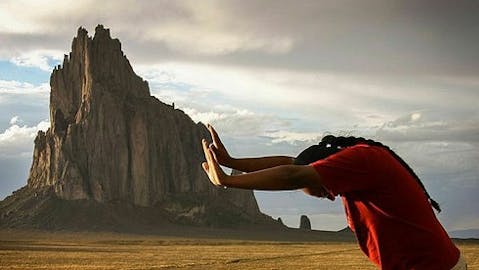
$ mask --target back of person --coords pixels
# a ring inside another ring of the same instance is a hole
[[[316,161],[311,165],[318,171],[323,185],[333,196],[341,195],[344,204],[349,226],[355,233],[362,250],[370,259],[382,269],[451,269],[459,259],[459,252],[437,219],[422,188],[408,170],[384,147],[359,144],[345,149],[324,159]]]

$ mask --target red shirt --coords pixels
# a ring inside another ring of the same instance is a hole
[[[411,174],[383,147],[371,146],[362,144],[347,148],[325,159],[319,160],[311,164],[318,172],[323,186],[334,196],[341,195],[349,226],[355,234],[361,249],[368,256],[370,260],[382,269],[450,269],[458,262],[459,252],[437,219],[422,189]]]

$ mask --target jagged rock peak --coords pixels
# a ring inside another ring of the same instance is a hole
[[[132,97],[146,98],[150,96],[148,83],[135,74],[128,60],[121,49],[120,40],[111,38],[109,29],[104,28],[101,24],[95,28],[95,34],[93,38],[89,37],[86,28],[80,27],[77,32],[77,36],[73,38],[71,52],[64,56],[63,65],[55,68],[50,78],[51,93],[50,104],[50,117],[53,129],[57,123],[65,122],[62,126],[79,121],[90,113],[91,106],[96,100],[101,99],[104,93],[108,92],[120,102]]]
[[[131,88],[135,82],[132,82],[130,77],[132,77],[141,84],[145,84],[140,89],[136,89],[132,94],[136,96],[149,96],[149,90],[146,82],[135,74],[128,60],[122,50],[120,41],[116,38],[112,38],[109,29],[100,24],[95,29],[95,33],[93,37],[88,36],[88,31],[82,27],[78,28],[77,36],[73,38],[70,54],[64,57],[63,65],[56,67],[54,71],[62,70],[67,69],[73,66],[87,66],[87,68],[78,70],[81,72],[74,75],[82,76],[83,71],[95,75],[96,79],[113,80],[111,83],[116,85],[116,88]],[[52,77],[57,75],[53,72]]]
[[[103,28],[105,27],[101,24],[98,24],[95,29],[95,37],[98,36],[105,36],[109,38],[111,38],[110,34],[110,30],[106,28]]]
[[[88,32],[83,26],[80,26],[77,31],[77,37],[83,36],[87,36]]]
[[[95,34],[93,38],[102,36],[106,37],[111,39],[110,30],[111,29],[105,28],[102,24],[98,24],[95,28]],[[88,31],[82,26],[80,26],[77,31],[77,38],[88,38],[92,39],[89,37],[88,36]]]

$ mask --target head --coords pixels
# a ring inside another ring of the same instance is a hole
[[[345,148],[359,144],[364,144],[383,147],[388,150],[391,155],[405,168],[407,169],[421,187],[432,206],[435,209],[439,212],[441,211],[439,204],[431,198],[420,179],[408,164],[392,150],[388,147],[379,142],[378,142],[360,137],[337,137],[332,135],[328,135],[323,137],[320,143],[309,147],[300,153],[295,159],[294,163],[298,165],[306,165],[314,162],[318,160],[326,158],[334,154],[339,152]]]

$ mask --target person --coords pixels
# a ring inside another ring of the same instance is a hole
[[[210,181],[217,186],[263,190],[290,190],[301,189],[307,194],[318,197],[333,200],[340,195],[345,209],[348,225],[354,233],[361,249],[373,263],[381,269],[468,269],[459,251],[437,219],[431,207],[440,212],[440,205],[432,199],[417,176],[407,163],[390,149],[378,142],[354,137],[337,137],[330,135],[324,137],[321,142],[306,149],[295,158],[286,156],[276,156],[253,158],[235,158],[231,157],[212,126],[207,125],[213,142],[202,141],[206,161],[201,164]],[[228,175],[222,170],[220,164],[246,173],[238,175]]]

